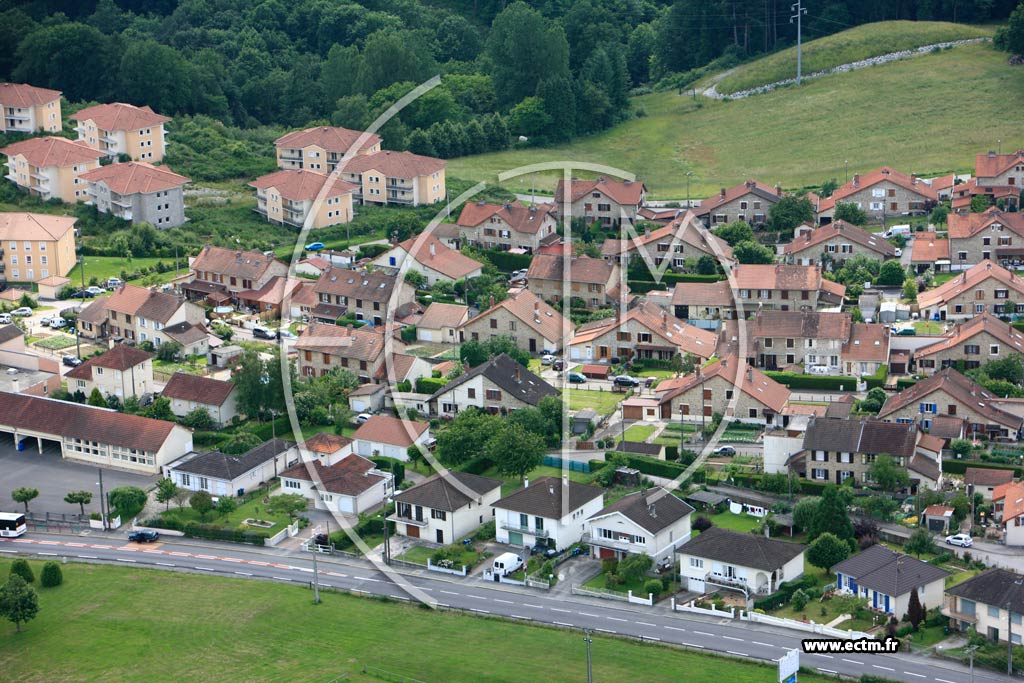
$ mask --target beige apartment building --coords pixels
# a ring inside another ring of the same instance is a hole
[[[533,256],[527,274],[529,290],[546,301],[556,302],[568,298],[582,302],[584,308],[594,310],[619,305],[621,293],[620,270],[618,265],[605,260],[583,256],[569,258],[568,271],[565,267],[565,259],[562,255],[541,254]]]
[[[881,261],[895,257],[895,248],[880,235],[868,232],[856,226],[841,220],[837,220],[820,227],[807,230],[802,234],[798,234],[793,241],[783,246],[782,252],[784,261],[789,264],[806,265],[821,265],[833,269],[837,269],[856,256],[862,254]]]
[[[99,159],[104,155],[82,143],[56,137],[40,137],[12,144],[0,150],[0,154],[6,154],[8,171],[5,177],[23,189],[45,200],[56,199],[69,203],[85,201],[89,198],[87,181],[80,177],[85,173],[99,167]]]
[[[337,179],[331,179],[327,174],[311,170],[281,170],[260,177],[248,184],[256,190],[257,212],[271,222],[302,228],[312,214],[310,227],[315,229],[348,222],[353,219],[353,195],[358,188],[353,184]],[[317,204],[318,197],[322,200]]]
[[[511,338],[517,347],[534,354],[561,349],[566,338],[572,334],[572,324],[557,311],[529,290],[523,290],[515,295],[493,305],[459,327],[459,343],[471,340],[482,341],[502,336]]]
[[[738,221],[744,221],[754,227],[762,227],[767,224],[769,209],[781,199],[782,192],[780,187],[771,187],[752,179],[731,188],[722,188],[718,194],[705,199],[695,213],[708,227],[715,227]]]
[[[929,375],[962,362],[965,370],[976,369],[986,362],[1024,353],[1024,334],[986,311],[958,325],[953,331],[934,343],[917,349],[914,354],[919,374]]]
[[[71,119],[77,121],[78,140],[110,157],[116,157],[121,154],[127,155],[134,161],[144,161],[157,164],[163,160],[166,146],[164,124],[172,119],[156,113],[148,106],[140,107],[124,103],[111,103],[85,108],[71,115]]]
[[[925,319],[942,320],[965,320],[987,312],[997,315],[1015,313],[1024,313],[1024,280],[1018,275],[991,261],[985,261],[959,273],[956,277],[935,288],[919,294],[918,303],[921,317]]]
[[[507,204],[493,204],[484,202],[468,203],[464,205],[456,223],[461,243],[489,249],[507,250],[521,249],[531,254],[541,247],[553,235],[557,235],[557,221],[554,216],[554,206],[550,204],[539,204],[527,207],[517,201]]]
[[[115,396],[121,400],[133,396],[139,397],[154,390],[154,382],[152,360],[155,355],[132,346],[117,344],[113,348],[98,356],[93,357],[65,374],[70,393],[81,391],[87,398],[94,389],[99,389],[103,396]]]
[[[77,219],[73,217],[26,213],[0,213],[0,282],[37,282],[52,276],[65,276],[76,264],[74,228]]]
[[[845,286],[823,278],[821,267],[781,264],[739,264],[733,267],[732,275],[735,283],[736,301],[748,313],[761,309],[768,310],[775,309],[784,311],[795,310],[813,311],[822,306],[840,305],[845,295]]]
[[[568,188],[568,203],[566,199],[566,188],[563,180],[558,181],[555,192],[555,206],[559,218],[582,218],[590,222],[596,221],[605,226],[618,226],[624,220],[630,224],[635,221],[646,196],[646,188],[641,181],[621,181],[602,177],[592,180],[571,179]]]
[[[360,154],[350,160],[341,172],[342,178],[358,187],[353,198],[364,204],[393,204],[411,206],[428,205],[442,201],[446,195],[445,168],[446,164],[444,160],[404,152],[386,150],[368,154]]]
[[[312,323],[300,335],[295,345],[298,356],[299,374],[304,377],[315,377],[325,375],[335,368],[342,368],[357,376],[361,383],[379,383],[386,380],[386,360],[384,331],[373,328],[358,328]],[[402,353],[406,345],[394,339],[392,353]]]
[[[326,174],[334,170],[339,161],[358,143],[364,132],[337,127],[320,126],[288,133],[275,141],[277,164],[281,170],[295,170],[306,169]],[[381,138],[375,134],[368,134],[359,146],[357,154],[371,154],[381,151]]]
[[[915,175],[907,175],[886,166],[866,174],[855,174],[851,180],[840,187],[829,197],[822,199],[818,205],[817,214],[820,225],[833,221],[836,203],[852,203],[864,211],[872,220],[892,219],[914,215],[922,215],[931,209],[938,201],[937,191]]]
[[[1024,214],[1017,212],[1005,212],[993,206],[981,213],[951,214],[947,217],[951,270],[963,270],[987,260],[995,261],[1004,267],[1018,269],[1024,266]]]
[[[0,133],[25,133],[46,132],[53,133],[62,131],[61,100],[61,91],[36,87],[27,84],[7,83],[0,83]]]
[[[257,250],[242,251],[207,245],[190,264],[193,280],[180,286],[190,300],[214,299],[220,302],[227,301],[244,291],[262,289],[275,277],[285,277],[288,272],[288,265],[272,255],[266,255]]]

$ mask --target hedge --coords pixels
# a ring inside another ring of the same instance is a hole
[[[847,376],[828,376],[814,375],[784,371],[764,371],[765,375],[779,383],[793,389],[813,389],[841,391],[839,390],[852,391],[856,389],[858,378]],[[874,375],[861,378],[866,384],[868,389],[884,386],[887,367],[883,365],[880,372]]]
[[[955,474],[960,475],[964,474],[967,467],[986,469],[1013,470],[1015,478],[1024,477],[1024,468],[1000,463],[992,463],[951,459],[944,459],[942,462],[942,470],[944,474]]]
[[[360,521],[353,527],[353,531],[358,537],[363,538],[383,533],[385,521],[378,518],[365,518]],[[345,531],[337,531],[329,534],[329,539],[336,549],[344,550],[355,545],[353,541]],[[394,527],[393,522],[390,527],[393,531]]]
[[[394,477],[393,485],[396,489],[400,486],[404,479],[405,470],[405,466],[404,462],[393,458],[383,457],[375,457],[370,460],[376,465],[378,469],[391,472]]]
[[[725,276],[719,275],[709,275],[665,273],[660,282],[656,282],[644,280],[633,280],[631,279],[627,281],[630,291],[635,294],[644,294],[653,290],[660,290],[671,289],[675,284],[684,282],[695,283],[704,283],[717,282],[725,279]]]
[[[627,466],[638,470],[644,474],[672,479],[676,478],[686,470],[685,466],[677,463],[635,454],[614,452],[610,452],[606,455],[610,458],[612,454],[625,456]],[[603,461],[593,459],[590,463],[591,472],[595,472],[608,464],[607,460]]]
[[[772,594],[754,601],[754,609],[759,609],[767,611],[780,607],[789,602],[793,594],[798,590],[802,589],[806,590],[816,586],[816,579],[810,575],[805,575],[798,579],[780,584],[779,590]]]
[[[462,464],[455,469],[468,473],[478,475],[494,467],[495,463],[485,456],[479,456]]]
[[[447,384],[447,380],[443,378],[435,378],[421,377],[416,380],[416,393],[425,394],[433,394],[442,388]]]
[[[896,384],[897,391],[901,391],[910,387],[916,384],[917,380],[910,378],[898,378]]]
[[[187,537],[200,538],[210,540],[223,540],[241,543],[247,543],[260,546],[264,546],[264,540],[270,536],[268,532],[260,530],[243,530],[238,528],[209,524],[202,524],[194,522],[189,522],[181,529]]]
[[[485,250],[483,253],[487,259],[499,270],[505,272],[511,272],[517,270],[529,268],[532,258],[529,254],[515,254],[503,251],[493,250]]]

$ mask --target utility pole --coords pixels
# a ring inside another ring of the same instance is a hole
[[[591,649],[592,641],[590,629],[584,629],[585,636],[584,641],[587,647],[587,679],[588,683],[593,683],[592,666]]]
[[[1007,612],[1007,648],[1008,652],[1007,671],[1007,675],[1012,675],[1013,669],[1012,640],[1012,602],[1008,601],[1006,606]]]
[[[104,503],[105,497],[104,492],[102,472],[102,468],[98,468],[100,493],[101,517],[102,527],[104,531],[108,531],[107,520],[107,512],[104,508]]]
[[[318,550],[313,550],[313,570],[314,604],[320,604],[318,571],[317,566],[317,558]]]
[[[389,527],[387,519],[388,515],[388,506],[392,497],[389,496],[385,498],[385,503],[383,511],[384,523],[384,545],[382,559],[386,565],[391,565],[391,559],[390,540]]]
[[[79,359],[81,358],[80,339],[80,322],[76,316],[75,325],[76,355]],[[84,275],[85,261],[84,255],[80,259],[80,269],[82,284],[82,289],[84,292],[85,286],[85,279]],[[81,312],[81,305],[79,308],[79,315]],[[84,303],[84,298],[79,300]]]
[[[970,679],[971,683],[974,683],[974,672],[973,657],[974,653],[979,646],[975,645],[967,648],[966,651],[969,657],[969,663]]]
[[[807,15],[807,10],[802,5],[802,0],[799,0],[790,7],[796,13],[791,16],[791,23],[796,22],[797,28],[797,74],[796,81],[797,85],[801,85],[802,73],[802,16]]]
[[[690,184],[692,176],[694,175],[692,171],[689,171],[685,173],[687,181],[687,203],[686,207],[687,209],[691,208],[691,199]]]

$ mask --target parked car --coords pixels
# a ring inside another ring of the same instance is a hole
[[[96,286],[91,286],[86,288],[86,290],[95,296],[107,293],[107,290],[104,288]]]
[[[278,331],[278,336],[283,339],[291,340],[295,340],[299,337],[290,331],[288,330],[282,329]]]
[[[613,382],[614,386],[635,388],[640,386],[642,382],[638,379],[627,375],[622,375],[614,377]]]
[[[120,278],[115,277],[111,277],[106,280],[106,287],[109,291],[117,288],[124,284]]]
[[[963,547],[970,547],[974,544],[972,538],[967,534],[957,534],[945,537],[945,544]]]
[[[897,258],[902,256],[902,249],[897,247],[896,249],[895,247],[894,253]]]
[[[49,326],[54,329],[58,329],[63,327],[68,323],[65,319],[59,316],[55,316],[50,320]]]
[[[359,413],[354,419],[355,424],[360,425],[364,424],[371,419],[372,415],[367,413]]]
[[[158,540],[160,536],[159,532],[147,529],[130,532],[127,539],[131,542],[143,543],[148,542],[154,542]]]
[[[323,250],[326,246],[321,242],[313,242],[305,246],[305,250],[310,251],[316,251]]]
[[[531,548],[531,555],[542,555],[547,559],[555,557],[559,554],[558,550],[542,544],[537,544]]]
[[[541,357],[541,361],[542,365],[552,365],[556,359],[553,355],[546,354]]]
[[[2,313],[0,316],[0,324],[9,324],[12,322],[12,318],[11,314],[7,313]]]
[[[87,290],[77,290],[72,294],[70,298],[80,299],[84,299],[93,298],[95,295]]]
[[[79,358],[75,356],[71,355],[66,355],[62,357],[62,365],[69,367],[76,367],[82,364],[83,361]]]
[[[508,552],[500,555],[494,559],[492,566],[492,570],[495,575],[503,576],[507,576],[522,568],[524,563],[522,558],[512,552]]]
[[[263,339],[274,340],[278,338],[277,331],[267,328],[259,326],[253,327],[252,333],[254,338],[259,338]]]
[[[897,336],[916,336],[916,330],[912,327],[908,327],[902,329],[897,332]]]
[[[580,384],[587,383],[587,378],[580,373],[576,372],[572,372],[568,374],[567,379],[570,384]]]
[[[713,454],[717,455],[728,456],[732,456],[736,455],[736,449],[731,446],[721,446],[713,450]]]
[[[24,317],[31,316],[33,312],[32,308],[26,307],[20,307],[15,309],[11,313],[11,315],[20,317]]]
[[[562,359],[555,359],[552,364],[552,369],[558,372],[564,371],[565,366],[565,361]]]
[[[55,316],[51,315],[44,316],[39,322],[43,326],[50,326]]]

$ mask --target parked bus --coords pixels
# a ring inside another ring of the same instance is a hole
[[[6,513],[0,512],[0,537],[17,537],[23,535],[27,530],[25,515],[21,513]]]

